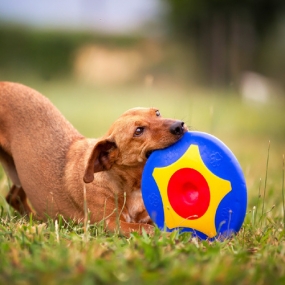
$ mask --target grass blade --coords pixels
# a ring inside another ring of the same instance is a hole
[[[256,218],[258,214],[259,207],[261,195],[261,179],[260,177],[259,184],[259,190],[257,204],[256,208],[254,221],[254,225],[256,224],[255,221],[256,223]]]
[[[283,158],[282,173],[282,195],[283,211],[283,228],[285,231],[285,204],[284,195],[285,197],[284,192],[284,174],[285,170],[284,163],[285,165],[284,160],[284,155],[283,153]]]
[[[270,146],[270,142],[269,140],[268,149],[267,157],[266,170],[265,176],[264,189],[263,204],[262,208],[261,221],[261,228],[262,226],[264,212],[265,200],[266,192],[267,182],[268,168],[269,160]]]

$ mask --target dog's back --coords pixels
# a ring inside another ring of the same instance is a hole
[[[29,197],[30,200],[34,200],[32,205],[39,205],[38,209],[44,209],[43,202],[51,205],[55,212],[57,207],[54,201],[58,201],[56,195],[63,195],[64,191],[61,190],[68,148],[72,142],[82,137],[78,132],[62,115],[52,104],[49,100],[36,91],[20,84],[5,82],[0,82],[0,89],[0,159],[3,164],[6,171],[13,172],[17,176],[13,184],[19,184],[25,189],[29,189],[29,194],[38,191],[47,196],[43,199],[38,197]],[[9,175],[12,179],[14,175]],[[50,184],[54,188],[49,188]]]

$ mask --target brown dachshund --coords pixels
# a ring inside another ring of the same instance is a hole
[[[33,89],[20,84],[5,82],[0,82],[0,161],[13,184],[7,196],[7,202],[22,214],[34,213],[40,220],[47,217],[56,218],[59,214],[68,219],[82,221],[86,213],[85,202],[87,203],[91,223],[103,222],[106,229],[113,232],[117,230],[126,235],[133,231],[141,232],[142,228],[148,233],[152,232],[153,228],[151,220],[146,211],[142,199],[140,186],[143,168],[148,157],[153,150],[165,148],[180,139],[187,129],[183,122],[171,119],[162,118],[158,110],[153,108],[138,108],[130,109],[115,121],[104,137],[97,139],[88,139],[82,136],[63,116],[52,104],[49,100]]]

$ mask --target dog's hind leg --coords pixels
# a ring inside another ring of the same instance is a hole
[[[6,202],[21,214],[23,215],[26,214],[28,215],[33,212],[29,205],[28,202],[26,194],[22,187],[19,187],[13,184],[9,192],[6,197]]]
[[[6,197],[6,202],[10,205],[21,214],[28,214],[32,213],[32,210],[28,204],[28,202],[26,194],[23,188],[22,188],[14,162],[13,158],[6,152],[0,147],[0,161],[7,175],[11,180],[13,184]]]

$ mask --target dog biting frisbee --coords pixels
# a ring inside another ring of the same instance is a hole
[[[176,230],[193,232],[193,234],[203,239],[223,238],[228,237],[240,230],[245,216],[247,204],[247,191],[244,176],[240,166],[234,155],[226,145],[214,136],[206,133],[190,131],[186,133],[178,142],[165,149],[154,151],[146,162],[142,177],[142,195],[145,206],[151,218],[159,228],[169,231]]]

